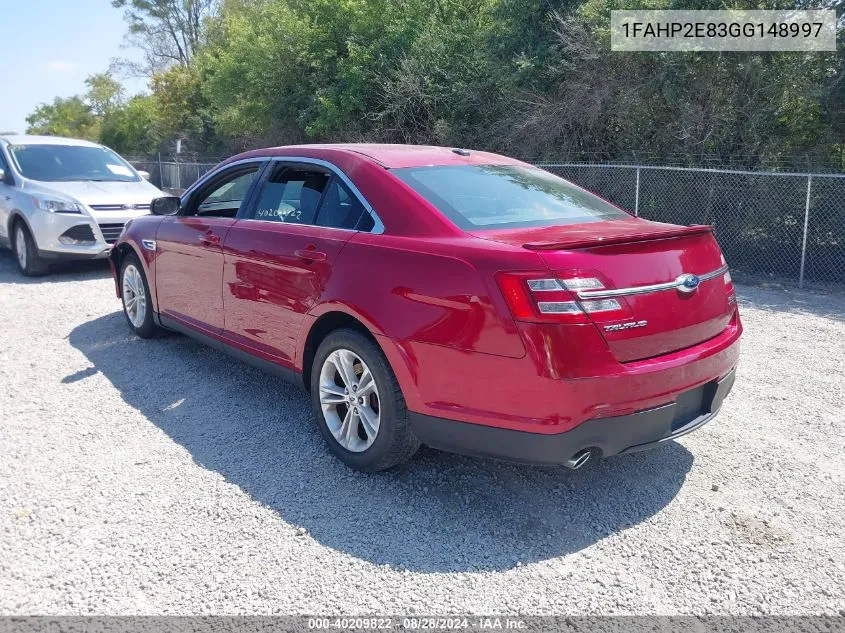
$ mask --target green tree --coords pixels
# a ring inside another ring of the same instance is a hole
[[[485,46],[492,24],[488,6],[477,6],[474,11],[436,13],[435,18],[428,21],[399,62],[380,78],[378,90],[381,98],[370,118],[377,122],[382,137],[390,141],[476,146],[485,145],[488,125],[502,114],[497,112],[502,100],[495,66],[486,54]]]
[[[129,32],[127,38],[129,43],[143,51],[145,55],[145,63],[140,65],[126,62],[122,64],[134,73],[150,75],[176,64],[184,67],[188,67],[204,41],[204,20],[215,11],[219,0],[112,0],[112,7],[124,9],[124,18],[128,24]]]
[[[95,116],[103,118],[124,105],[124,91],[122,86],[109,72],[91,75],[84,81],[88,89],[85,96],[87,102],[90,106]]]
[[[177,139],[188,140],[187,146],[190,151],[202,153],[214,148],[217,138],[208,109],[208,104],[202,91],[202,79],[197,69],[176,66],[167,71],[156,74],[151,78],[152,102],[155,110],[157,137],[167,144],[172,144]]]
[[[122,154],[138,156],[152,155],[157,151],[161,138],[159,129],[157,105],[154,97],[149,95],[139,95],[131,98],[123,106],[112,111],[102,122],[99,141]]]
[[[469,146],[540,158],[578,155],[597,160],[628,157],[635,153],[696,162],[704,155],[751,166],[776,162],[784,155],[806,153],[842,158],[845,129],[845,56],[843,52],[806,54],[616,53],[609,46],[610,10],[643,6],[635,0],[112,0],[114,6],[124,9],[132,40],[144,50],[147,62],[134,70],[149,75],[151,95],[126,99],[119,82],[108,73],[90,76],[85,95],[41,105],[30,117],[30,130],[100,139],[130,154],[170,149],[178,138],[194,153],[223,153],[273,143],[375,140]],[[648,8],[723,8],[724,0],[647,0]],[[744,8],[799,8],[807,0],[740,0]]]
[[[638,153],[682,158],[694,163],[703,155],[753,165],[784,153],[815,152],[823,147],[829,124],[825,122],[825,83],[838,55],[790,53],[769,54],[665,53],[619,53],[609,50],[610,9],[634,7],[631,1],[586,0],[574,10],[556,17],[559,46],[557,73],[549,84],[519,101],[510,133],[502,136],[506,144],[519,143],[526,153],[540,157],[582,152],[599,161]],[[670,9],[688,8],[686,0],[651,0],[649,8]],[[750,8],[772,8],[770,2],[748,3]],[[723,8],[715,1],[710,8]]]
[[[393,130],[402,114],[382,116],[382,108],[389,108],[392,97],[402,99],[401,90],[410,88],[401,74],[426,65],[438,82],[437,98],[449,95],[443,106],[444,113],[450,101],[465,96],[473,100],[472,92],[485,82],[464,82],[484,64],[481,57],[484,41],[476,35],[488,32],[491,0],[261,0],[257,2],[231,0],[225,4],[198,62],[202,70],[203,86],[217,126],[223,134],[253,141],[296,142],[305,139],[358,139],[415,134],[407,129]],[[437,119],[428,116],[424,126],[429,136]],[[451,72],[457,73],[455,85],[447,88]],[[430,54],[438,56],[434,62],[423,59]],[[449,67],[434,68],[442,62]]]
[[[26,119],[28,126],[26,133],[59,136],[97,140],[99,135],[98,121],[91,108],[80,95],[67,98],[56,97],[52,104],[41,103]]]

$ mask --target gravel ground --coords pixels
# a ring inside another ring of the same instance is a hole
[[[574,472],[555,467],[526,467],[426,451],[396,472],[367,477],[350,471],[324,450],[303,392],[179,335],[146,342],[129,335],[105,264],[76,265],[39,280],[19,278],[8,253],[0,255],[0,523],[0,614],[25,614],[462,613],[473,614],[845,614],[845,419],[844,411],[845,297],[750,287],[739,288],[746,332],[737,385],[718,419],[700,431],[654,451],[617,458]]]

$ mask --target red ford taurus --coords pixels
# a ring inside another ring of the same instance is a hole
[[[710,227],[669,225],[638,219],[569,182],[528,164],[490,153],[434,147],[378,145],[284,146],[249,152],[227,160],[178,197],[154,199],[153,214],[130,222],[109,256],[130,329],[145,338],[162,328],[182,332],[303,385],[310,392],[318,425],[330,449],[349,466],[369,472],[387,469],[410,458],[421,444],[453,452],[580,467],[592,456],[605,457],[652,447],[692,431],[713,418],[733,384],[742,330],[729,271]]]

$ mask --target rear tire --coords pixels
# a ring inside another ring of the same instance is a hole
[[[332,331],[322,342],[315,355],[311,373],[311,393],[313,409],[321,433],[332,452],[348,466],[359,471],[371,473],[389,469],[410,459],[422,445],[411,429],[403,395],[395,376],[385,356],[375,343],[357,331],[346,329]]]
[[[12,245],[16,263],[21,274],[31,277],[44,275],[49,271],[48,266],[44,259],[39,256],[37,247],[33,238],[26,224],[22,220],[17,220],[14,225],[12,233]]]
[[[157,335],[162,330],[155,324],[150,291],[143,268],[135,254],[129,254],[122,259],[120,272],[119,285],[124,314],[131,330],[141,338],[151,338]]]

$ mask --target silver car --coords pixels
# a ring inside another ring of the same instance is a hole
[[[117,154],[108,148],[91,142],[58,137],[21,135],[0,137],[0,246],[12,247],[19,269],[25,275],[32,276],[46,273],[50,262],[60,260],[105,258],[129,220],[149,213],[151,200],[164,194]]]

